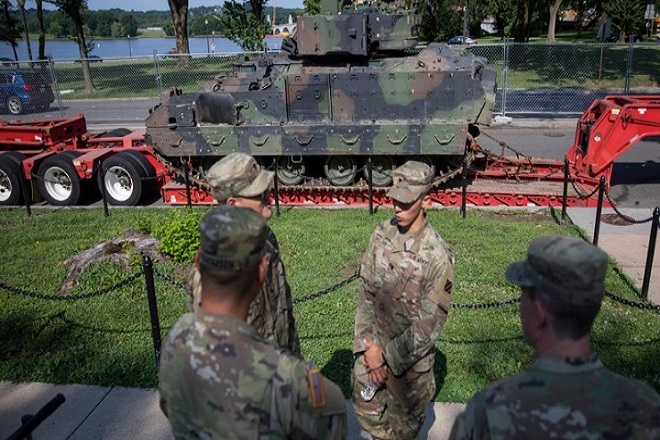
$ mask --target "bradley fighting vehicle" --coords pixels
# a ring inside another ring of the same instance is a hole
[[[479,133],[478,124],[489,124],[495,96],[495,72],[483,59],[455,53],[448,45],[435,43],[417,50],[417,31],[422,17],[403,8],[403,0],[394,2],[348,3],[341,0],[322,0],[321,14],[298,16],[296,34],[284,40],[279,54],[266,54],[235,64],[232,73],[218,75],[199,92],[185,94],[176,88],[164,94],[162,103],[152,110],[146,122],[148,140],[165,160],[187,158],[201,177],[216,159],[238,150],[254,155],[267,167],[277,160],[277,174],[282,185],[331,185],[345,187],[358,183],[367,173],[366,163],[371,157],[372,183],[380,187],[391,184],[391,170],[409,158],[428,162],[436,168],[436,184],[448,179],[457,172]]]

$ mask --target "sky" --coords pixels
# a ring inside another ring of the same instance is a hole
[[[96,10],[111,9],[115,8],[129,11],[132,10],[137,11],[160,10],[169,11],[168,0],[87,0],[88,7],[92,10]],[[302,0],[267,0],[267,5],[272,7],[273,1],[276,1],[276,5],[289,8],[302,8]],[[222,6],[225,0],[189,0],[189,8],[193,8],[203,6]],[[34,0],[26,0],[26,8],[35,8],[35,4]],[[54,9],[53,5],[44,2],[44,9]],[[17,6],[16,0],[11,0],[12,5]]]

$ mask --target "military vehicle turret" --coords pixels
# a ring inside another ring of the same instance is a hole
[[[403,2],[350,3],[322,0],[321,14],[298,16],[296,33],[283,41],[280,54],[268,53],[236,64],[231,73],[218,75],[200,91],[187,94],[175,88],[165,93],[161,104],[152,110],[146,122],[147,138],[163,158],[189,158],[201,177],[214,161],[231,152],[242,151],[257,156],[266,167],[277,160],[279,181],[285,185],[301,185],[312,182],[341,186],[352,186],[365,176],[367,159],[372,159],[374,186],[391,185],[391,170],[410,157],[425,161],[436,167],[439,182],[450,177],[479,133],[478,124],[489,124],[495,96],[495,71],[481,58],[457,53],[447,45],[435,43],[417,49],[417,38],[420,16],[402,7]]]

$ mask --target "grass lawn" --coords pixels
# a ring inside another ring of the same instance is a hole
[[[0,380],[154,387],[157,381],[144,280],[140,278],[126,287],[103,295],[76,301],[53,301],[21,296],[0,288]],[[131,228],[150,231],[159,223],[172,221],[174,209],[146,209],[113,209],[107,219],[99,209],[34,210],[31,219],[20,209],[0,209],[0,227],[4,234],[0,247],[0,283],[46,294],[57,295],[66,272],[64,259]],[[560,227],[549,213],[519,213],[470,210],[464,220],[455,209],[431,210],[428,217],[456,254],[455,304],[478,303],[505,300],[519,296],[517,290],[505,282],[503,272],[508,263],[523,257],[529,240],[541,234],[580,235],[573,226]],[[530,363],[532,352],[523,342],[516,304],[480,309],[452,308],[438,346],[436,373],[438,388],[437,401],[466,402],[474,392],[503,377],[521,371]],[[270,221],[279,239],[294,298],[300,298],[329,286],[354,273],[374,226],[392,215],[389,209],[380,209],[372,218],[365,209],[328,210],[284,209],[281,216]],[[358,281],[320,298],[297,304],[294,309],[305,359],[315,360],[325,374],[340,384],[347,397],[352,359],[353,318],[357,299]],[[595,349],[613,370],[645,380],[660,390],[660,316],[654,312],[635,309],[606,299],[594,331]],[[139,270],[139,255],[132,253],[133,268],[124,273],[115,263],[103,262],[92,266],[80,277],[80,283],[66,294],[90,292],[111,286]],[[184,310],[183,290],[160,277],[156,278],[158,305],[163,335]],[[636,291],[617,271],[609,270],[607,290],[630,300],[637,300]],[[190,263],[167,262],[154,263],[156,269],[183,283]],[[206,209],[195,209],[200,216]]]

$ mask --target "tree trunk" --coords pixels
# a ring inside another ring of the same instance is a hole
[[[18,3],[21,13],[22,17],[26,43],[27,44],[28,56],[29,60],[31,61],[33,60],[30,41],[29,37],[29,33],[27,23],[25,8],[25,0],[21,1],[20,0],[16,3]]]
[[[17,44],[14,37],[14,32],[13,34],[12,29],[8,29],[8,36],[9,40],[8,42],[11,46],[14,54],[14,58],[17,62],[19,60],[16,48]],[[3,10],[5,17],[7,25],[11,27],[12,21],[9,9],[9,5],[10,5],[8,0],[2,2]]]
[[[529,0],[521,0],[518,4],[515,33],[514,38],[514,42],[522,43],[527,42],[529,33],[529,17],[530,15]]]
[[[87,49],[81,15],[79,9],[72,12],[71,17],[75,25],[81,61],[84,82],[85,84],[85,91],[89,93],[93,92],[97,90],[93,82],[89,66]]]
[[[549,19],[547,39],[550,42],[555,42],[556,40],[555,35],[555,31],[558,13],[561,6],[562,0],[554,0],[549,7]]]
[[[188,4],[188,0],[168,0],[171,14],[176,43],[177,53],[180,54],[190,54],[187,27]],[[190,65],[190,56],[184,56],[182,57],[177,57],[177,64],[180,66],[186,66]]]
[[[38,39],[39,43],[39,52],[38,59],[42,60],[46,59],[45,52],[45,33],[43,15],[43,0],[36,0],[37,18],[39,31],[39,35]]]

